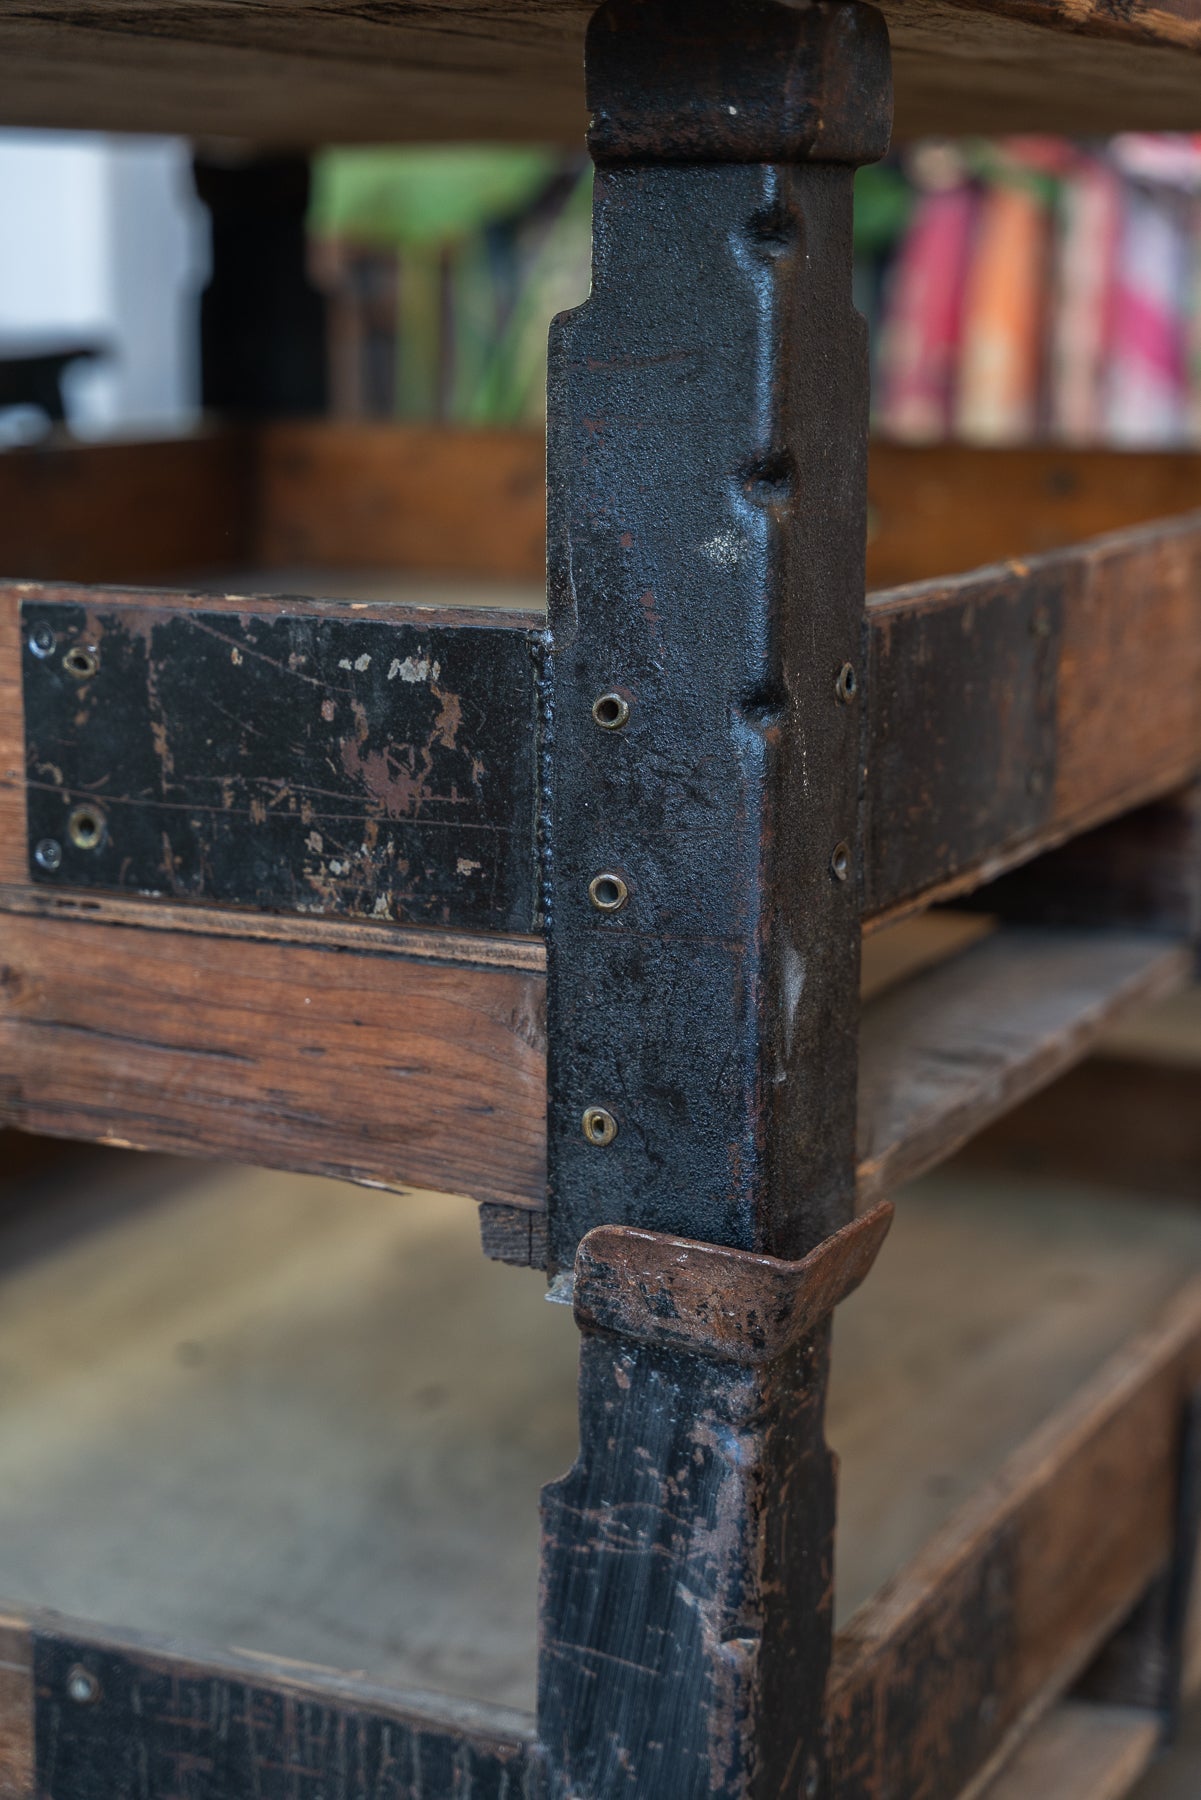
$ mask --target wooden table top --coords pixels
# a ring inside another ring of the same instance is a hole
[[[579,143],[585,124],[581,54],[589,0],[76,0],[8,0],[0,10],[0,124],[231,136],[268,143],[537,138]],[[1093,134],[1122,129],[1201,129],[1201,0],[882,0],[896,52],[897,135],[1040,130]]]

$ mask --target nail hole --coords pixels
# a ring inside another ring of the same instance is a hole
[[[607,730],[617,730],[624,726],[629,719],[630,709],[628,702],[617,692],[609,692],[600,696],[592,705],[592,716],[598,725]]]
[[[603,912],[613,913],[621,909],[628,899],[629,889],[622,877],[612,872],[605,872],[593,878],[589,885],[589,896],[594,907]]]
[[[68,821],[68,835],[76,848],[87,851],[98,849],[105,834],[105,822],[103,813],[99,809],[89,806],[81,806],[72,812]]]
[[[606,1109],[598,1107],[589,1107],[584,1112],[582,1122],[584,1136],[590,1143],[603,1148],[613,1142],[618,1132],[617,1120]]]
[[[94,675],[99,667],[99,657],[94,649],[76,645],[66,652],[63,659],[63,665],[67,672],[77,679],[84,680]]]
[[[66,1680],[66,1688],[69,1698],[77,1704],[86,1705],[95,1703],[100,1695],[100,1685],[96,1676],[82,1665],[76,1664],[69,1670]]]
[[[840,669],[836,684],[836,695],[839,701],[845,704],[853,700],[857,692],[857,678],[852,663],[845,662]]]
[[[848,845],[844,842],[840,842],[835,847],[831,857],[831,870],[836,879],[843,883],[847,880],[850,866],[850,854]]]

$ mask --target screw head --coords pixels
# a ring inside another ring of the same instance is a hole
[[[37,843],[34,852],[34,859],[45,872],[54,873],[60,868],[62,861],[62,845],[54,838],[44,838]]]
[[[835,686],[836,697],[841,704],[848,704],[856,697],[858,690],[857,676],[853,666],[850,662],[844,662],[839,672]]]
[[[630,714],[630,705],[622,695],[614,691],[610,691],[599,696],[594,702],[591,710],[595,722],[603,729],[611,731],[621,729],[628,721]]]
[[[588,1142],[598,1147],[605,1147],[612,1143],[618,1133],[617,1121],[612,1114],[603,1108],[594,1106],[586,1109],[582,1117],[582,1125],[583,1133]]]
[[[69,1670],[66,1680],[66,1690],[69,1698],[77,1704],[84,1705],[94,1704],[100,1697],[100,1685],[96,1676],[82,1664],[76,1664]]]
[[[619,875],[611,871],[606,871],[594,877],[589,884],[588,892],[592,905],[600,912],[612,914],[622,909],[629,896],[629,889],[625,880]]]
[[[41,659],[48,657],[54,650],[56,641],[55,634],[49,625],[43,623],[36,626],[31,633],[29,640],[29,648],[34,655]]]
[[[848,844],[844,841],[840,841],[835,847],[832,853],[830,863],[831,873],[840,882],[846,882],[848,878],[850,869],[850,852]]]

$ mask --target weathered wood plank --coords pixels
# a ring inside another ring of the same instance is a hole
[[[1001,1747],[1029,1709],[1066,1688],[1167,1560],[1172,1541],[1178,1439],[1186,1401],[1201,1368],[1201,1283],[1194,1281],[1167,1307],[1156,1325],[1122,1352],[1008,1462],[1004,1468],[838,1636],[828,1704],[833,1740],[833,1793],[841,1800],[881,1800],[898,1793],[920,1793],[924,1800],[951,1800]]]
[[[1155,1755],[1159,1734],[1158,1719],[1139,1708],[1096,1705],[1070,1699],[1056,1705],[1034,1729],[996,1778],[983,1789],[978,1800],[1121,1800]]]
[[[544,1788],[532,1720],[510,1709],[460,1701],[439,1695],[384,1689],[358,1677],[233,1651],[205,1654],[122,1632],[114,1634],[46,1613],[4,1627],[21,1685],[10,1697],[0,1690],[0,1733],[11,1727],[11,1777],[0,1761],[0,1795],[6,1800],[93,1800],[173,1800],[184,1792],[198,1800],[225,1800],[262,1791],[282,1772],[332,1800],[439,1800],[451,1791],[467,1800],[532,1800]]]
[[[864,910],[870,920],[969,889],[1096,823],[1185,784],[1201,764],[1201,515],[1195,514],[959,578],[870,596],[867,617],[867,804]]]
[[[266,566],[445,570],[543,582],[545,569],[545,434],[519,429],[474,430],[385,424],[282,422],[263,425],[255,436],[257,483],[254,558]]]
[[[1006,928],[873,999],[864,1009],[860,1041],[858,1192],[861,1207],[939,1163],[979,1130],[1087,1054],[1107,1025],[1126,1010],[1172,991],[1189,980],[1191,952],[1133,934]]]
[[[544,137],[579,143],[586,123],[580,67],[589,0],[446,0],[422,8],[306,5],[268,9],[245,0],[131,0],[116,10],[109,0],[86,0],[66,11],[54,0],[27,0],[0,19],[0,119],[11,124],[235,136],[276,143],[527,137],[534,128]],[[1194,60],[1201,28],[1189,0],[1134,0],[1117,10],[1097,0],[1008,0],[990,7],[968,0],[884,0],[896,48],[899,135],[1041,129],[1092,134],[1124,128],[1196,129],[1201,116]]]
[[[5,579],[141,583],[172,581],[210,565],[238,566],[251,556],[256,446],[250,434],[223,427],[180,438],[94,445],[56,444],[0,453],[0,576]]]
[[[420,960],[390,950],[383,938],[377,950],[167,929],[142,931],[77,915],[62,917],[9,913],[3,918],[3,977],[0,981],[0,1110],[6,1122],[28,1130],[200,1155],[222,1155],[392,1188],[423,1186],[511,1205],[543,1204],[545,1073],[541,978],[517,969]]]
[[[0,1615],[0,1800],[34,1800],[34,1689],[31,1642],[27,1628],[18,1617]]]
[[[1086,1181],[1107,1188],[1195,1199],[1201,1189],[1201,1033],[1196,1067],[1106,1055],[1092,1057],[985,1129],[963,1152],[966,1167],[1018,1176]]]

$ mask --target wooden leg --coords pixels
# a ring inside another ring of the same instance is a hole
[[[821,1794],[824,1790],[823,1711],[831,1626],[834,1472],[822,1429],[831,1308],[865,1276],[889,1223],[887,1203],[834,1236],[801,1263],[791,1264],[620,1228],[600,1228],[582,1243],[576,1269],[576,1315],[581,1331],[581,1458],[567,1477],[543,1492],[544,1564],[539,1730],[551,1763],[551,1794],[579,1800],[691,1800]]]

